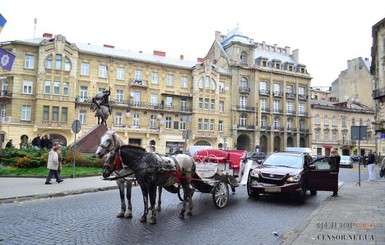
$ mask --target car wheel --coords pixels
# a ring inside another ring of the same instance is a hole
[[[304,204],[306,199],[306,193],[307,191],[306,186],[303,182],[301,189],[301,190],[298,194],[298,203],[300,204]]]
[[[247,192],[249,197],[254,199],[258,199],[259,197],[259,193],[258,193],[255,191],[251,189],[251,179],[249,175],[247,183]]]
[[[310,190],[310,194],[313,195],[317,195],[317,191],[315,190]]]

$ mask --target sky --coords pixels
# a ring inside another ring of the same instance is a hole
[[[6,18],[7,22],[0,34],[0,42],[5,41],[27,39],[35,37],[42,37],[43,33],[62,34],[70,42],[98,45],[109,44],[119,49],[152,54],[154,50],[165,51],[167,56],[178,58],[183,54],[185,59],[194,60],[205,57],[215,38],[216,31],[226,34],[238,26],[243,34],[257,42],[264,42],[281,47],[289,46],[292,50],[299,49],[299,62],[305,65],[312,78],[311,86],[330,86],[343,70],[347,70],[347,61],[358,57],[371,58],[372,34],[372,26],[385,17],[385,0],[277,0],[273,1],[247,0],[196,0],[192,1],[180,0],[112,0],[106,1],[92,0],[68,0],[64,1],[42,0],[0,0],[0,13]],[[36,17],[37,25],[33,24]]]

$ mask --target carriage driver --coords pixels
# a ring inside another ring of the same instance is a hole
[[[96,104],[97,108],[98,108],[103,105],[107,107],[109,111],[110,116],[111,114],[111,108],[109,104],[109,102],[110,90],[103,90],[103,92],[96,95],[92,100],[92,102]]]

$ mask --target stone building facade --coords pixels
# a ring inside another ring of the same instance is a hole
[[[3,145],[7,140],[12,138],[17,147],[24,140],[31,141],[37,134],[47,135],[64,145],[70,145],[74,140],[75,135],[70,128],[73,120],[80,120],[82,126],[77,138],[92,132],[96,125],[97,120],[94,115],[91,98],[105,89],[111,90],[110,101],[112,113],[107,122],[109,128],[115,130],[124,142],[140,145],[150,151],[155,151],[163,154],[186,149],[193,145],[209,145],[215,148],[243,149],[253,150],[257,144],[266,152],[283,149],[288,146],[310,146],[310,76],[303,65],[298,62],[298,49],[291,53],[289,47],[282,48],[264,43],[257,43],[242,34],[238,28],[225,36],[217,32],[215,40],[207,56],[193,61],[185,60],[182,54],[179,58],[167,57],[165,52],[155,51],[152,55],[115,49],[112,45],[97,46],[86,44],[69,42],[65,36],[46,34],[41,38],[26,40],[17,40],[1,43],[1,47],[15,54],[16,58],[12,71],[0,70],[0,140]]]
[[[384,157],[385,153],[385,18],[372,26],[372,36],[373,40],[371,52],[372,59],[371,68],[371,73],[374,78],[374,88],[372,96],[375,102],[375,112],[376,110],[374,126],[378,139],[378,150]]]
[[[368,58],[363,59],[362,56],[354,59],[347,61],[347,69],[342,71],[337,79],[332,83],[331,90],[331,97],[335,98],[335,101],[343,102],[344,101],[352,102],[356,102],[367,106],[374,109],[374,102],[371,95],[374,86],[374,82],[370,73],[370,62]]]

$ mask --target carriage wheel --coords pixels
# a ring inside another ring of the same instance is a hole
[[[221,208],[225,207],[228,201],[229,197],[229,190],[227,182],[221,181],[216,184],[215,183],[214,189],[212,195],[214,203],[217,208]]]
[[[184,201],[184,191],[181,184],[178,184],[178,188],[177,186],[178,190],[178,197],[180,201]],[[194,188],[191,188],[190,186],[191,197],[193,196],[194,192]]]

